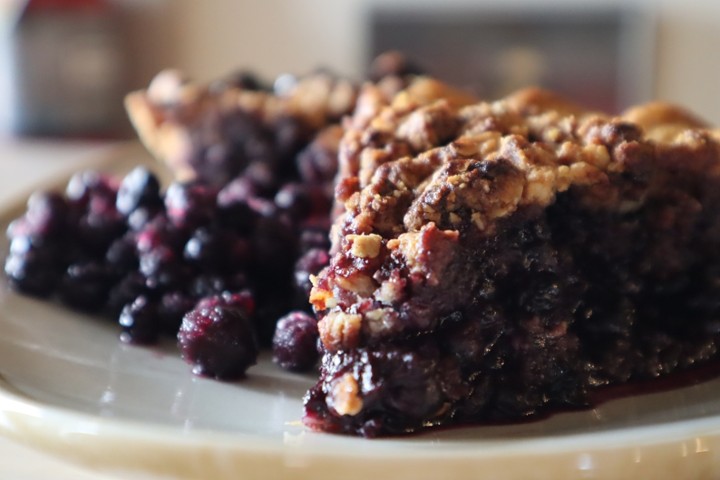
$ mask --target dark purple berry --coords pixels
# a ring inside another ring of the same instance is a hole
[[[251,180],[245,176],[238,176],[233,179],[218,192],[217,199],[217,204],[222,207],[237,202],[243,202],[252,197],[257,196],[259,192]]]
[[[159,338],[160,328],[158,317],[157,306],[145,296],[141,295],[135,299],[132,303],[125,306],[119,316],[118,322],[122,328],[120,336],[120,340],[127,343],[146,345],[156,343]]]
[[[314,132],[308,127],[306,123],[292,116],[283,116],[276,120],[274,125],[275,135],[274,137],[276,150],[281,159],[290,159],[301,149],[308,143]],[[297,176],[294,163],[290,160],[282,163],[278,173],[285,178]]]
[[[71,264],[67,269],[60,283],[59,291],[61,300],[68,306],[85,311],[98,311],[106,304],[109,292],[113,284],[113,277],[108,267],[100,263],[89,261]]]
[[[187,265],[184,265],[179,257],[173,250],[168,247],[162,245],[153,249],[146,253],[142,253],[139,258],[139,270],[146,278],[146,285],[151,289],[164,289],[181,287],[190,275],[190,271]]]
[[[108,298],[106,308],[108,312],[112,315],[113,319],[117,318],[125,305],[130,303],[139,296],[148,293],[148,289],[145,278],[141,273],[135,271],[127,274],[118,282],[112,286],[108,294]]]
[[[87,208],[92,199],[102,199],[107,202],[114,204],[118,187],[116,179],[100,173],[96,171],[82,171],[72,176],[66,188],[66,198],[73,204],[83,209]]]
[[[257,276],[265,278],[280,275],[288,279],[293,266],[296,249],[296,240],[293,230],[279,218],[267,217],[259,219],[252,238],[254,272]]]
[[[249,282],[246,276],[242,273],[237,272],[231,275],[209,274],[200,274],[193,278],[190,285],[189,294],[195,298],[200,298],[218,295],[225,291],[239,291],[248,288]]]
[[[185,246],[183,255],[186,260],[199,266],[202,270],[212,272],[219,270],[224,261],[226,245],[226,239],[222,231],[201,227],[193,233]]]
[[[248,204],[248,199],[253,198],[257,195],[257,189],[253,187],[250,181],[244,177],[237,177],[223,188],[217,195],[218,214],[220,223],[241,233],[246,233],[251,231],[254,227],[257,216],[257,214]]]
[[[201,226],[209,224],[213,220],[216,210],[216,197],[217,191],[208,186],[197,183],[172,183],[166,192],[165,199],[166,213],[172,224],[179,228],[186,230],[193,230]]]
[[[251,321],[240,309],[220,306],[208,309],[195,309],[185,315],[178,334],[179,347],[186,362],[193,366],[193,373],[222,380],[230,380],[244,377],[247,368],[256,363],[259,350],[255,332]]]
[[[327,251],[320,249],[310,249],[303,256],[299,258],[295,265],[294,277],[296,286],[306,297],[309,296],[312,285],[310,281],[310,275],[317,275],[323,268],[329,264],[330,258]]]
[[[256,192],[262,195],[267,195],[277,188],[278,183],[276,176],[268,162],[258,161],[252,161],[244,171],[244,177],[249,180]]]
[[[327,217],[330,210],[331,203],[330,196],[321,185],[308,185],[297,183],[287,183],[278,191],[275,197],[275,203],[281,210],[289,214],[293,219],[298,220],[313,216],[320,216]]]
[[[163,202],[160,196],[160,185],[156,176],[145,167],[138,166],[125,176],[121,183],[117,194],[116,203],[117,210],[123,215],[127,216],[140,207],[150,208],[157,207]]]
[[[301,178],[305,183],[322,184],[328,184],[332,182],[336,175],[338,167],[337,153],[339,148],[339,143],[343,133],[343,129],[338,126],[332,126],[321,131],[311,143],[297,155],[296,159],[297,167]]]
[[[91,211],[80,217],[77,227],[77,237],[82,248],[87,250],[90,255],[100,255],[104,254],[111,243],[117,238],[124,234],[126,227],[124,220],[113,206],[103,210]]]
[[[29,234],[34,236],[46,238],[56,238],[63,235],[66,230],[69,217],[69,208],[64,198],[59,194],[52,192],[36,192],[29,199],[27,205],[27,212],[25,213],[26,225]]]
[[[177,335],[180,325],[185,314],[195,308],[196,301],[189,296],[178,291],[166,293],[161,297],[158,307],[158,315],[160,323],[161,332],[175,336]]]
[[[108,265],[119,274],[123,274],[135,270],[138,266],[138,257],[136,249],[134,236],[130,235],[125,235],[113,241],[108,248],[105,255],[105,259]]]
[[[252,294],[248,289],[235,293],[227,291],[200,299],[195,306],[195,309],[204,309],[213,308],[217,306],[221,306],[240,309],[247,316],[252,317],[255,312],[255,300]]]
[[[271,200],[260,197],[252,197],[247,200],[247,204],[256,217],[255,227],[257,225],[257,221],[260,218],[278,217],[278,209],[275,203]]]
[[[273,360],[284,369],[295,371],[308,371],[317,363],[319,356],[317,348],[317,343],[319,336],[316,319],[304,312],[294,310],[278,320],[272,342]]]
[[[156,218],[164,213],[164,205],[158,206],[147,206],[149,207],[142,206],[135,209],[127,216],[127,226],[131,231],[138,232],[142,230]]]
[[[61,275],[57,265],[57,258],[45,249],[32,248],[21,254],[11,253],[5,260],[4,270],[11,286],[21,292],[39,296],[46,296],[52,293],[56,286]]]
[[[173,225],[166,217],[161,215],[156,217],[135,234],[136,248],[140,254],[146,253],[158,247],[167,247],[173,250],[177,250],[181,249],[187,240],[187,235]]]
[[[251,246],[250,241],[234,234],[223,230],[207,228],[201,228],[196,230],[186,244],[184,250],[184,258],[204,272],[232,272],[237,270],[248,263],[251,256]]]
[[[303,218],[308,216],[313,210],[313,200],[309,191],[304,185],[297,183],[287,183],[281,187],[275,196],[274,200],[277,207],[288,213],[295,218]]]

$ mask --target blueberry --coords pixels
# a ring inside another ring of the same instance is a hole
[[[67,269],[61,281],[59,291],[61,300],[68,306],[85,311],[98,311],[106,304],[109,292],[113,284],[113,276],[107,266],[93,261],[86,261],[71,264]]]
[[[157,311],[157,306],[145,296],[141,295],[134,300],[131,304],[127,304],[122,310],[119,317],[118,322],[122,328],[120,336],[121,341],[127,343],[147,345],[156,343],[159,338],[160,328]]]
[[[162,201],[160,195],[160,185],[156,176],[145,167],[138,166],[125,176],[121,183],[117,194],[116,203],[117,210],[123,215],[127,216],[140,207],[156,207],[160,205]]]
[[[108,202],[114,203],[117,191],[117,182],[109,176],[100,173],[96,171],[82,171],[73,175],[67,185],[65,193],[68,200],[72,203],[82,208],[87,208],[92,199],[102,198]]]
[[[195,300],[188,295],[180,291],[172,291],[162,295],[158,307],[158,314],[161,332],[176,336],[184,315],[195,307]]]
[[[177,254],[169,247],[161,245],[145,253],[142,253],[139,258],[139,270],[146,278],[146,285],[152,289],[161,289],[176,288],[182,286],[189,276],[190,272],[188,266],[183,264]]]
[[[27,211],[24,218],[26,219],[28,231],[31,235],[47,238],[57,238],[65,233],[69,217],[69,207],[62,196],[53,192],[36,192],[29,199],[27,205]]]
[[[166,192],[165,199],[165,205],[167,216],[173,225],[184,230],[193,230],[201,226],[209,224],[213,219],[215,215],[216,205],[216,196],[217,192],[211,187],[197,183],[172,183]]]
[[[272,168],[268,162],[258,161],[252,161],[247,167],[244,172],[244,176],[251,184],[256,192],[261,195],[268,195],[277,188],[278,181]]]
[[[49,296],[55,288],[61,275],[57,268],[57,262],[56,257],[45,249],[32,248],[21,254],[11,253],[5,260],[4,269],[11,286],[21,292],[39,296]]]
[[[212,296],[220,294],[225,291],[239,291],[249,287],[249,282],[247,278],[243,273],[238,272],[231,275],[209,274],[200,274],[194,277],[191,282],[189,288],[189,294],[195,298],[200,298]]]
[[[295,218],[303,218],[309,216],[313,209],[313,198],[308,188],[301,184],[297,183],[287,183],[276,193],[274,200],[276,205],[283,210]]]
[[[146,284],[145,277],[136,270],[127,274],[111,287],[108,294],[108,298],[106,306],[107,311],[115,318],[119,315],[125,305],[130,303],[139,296],[144,294],[148,294],[149,290]]]
[[[99,255],[104,254],[111,243],[117,238],[124,234],[126,230],[125,222],[115,209],[108,207],[108,209],[103,211],[91,211],[80,217],[77,227],[77,237],[81,246],[93,255]]]
[[[301,372],[309,370],[317,363],[319,356],[317,345],[319,335],[316,319],[304,312],[294,310],[278,320],[272,342],[273,360],[284,369]]]
[[[193,373],[222,380],[230,380],[244,377],[247,368],[256,363],[259,349],[253,325],[249,318],[239,309],[221,306],[206,309],[194,309],[184,316],[178,335],[178,343],[184,360],[193,366]]]
[[[253,316],[255,312],[255,298],[249,290],[244,290],[236,293],[228,291],[202,298],[198,302],[195,306],[195,309],[204,309],[213,308],[217,306],[240,309],[246,316]]]
[[[134,236],[130,235],[125,235],[114,240],[108,248],[105,254],[105,260],[110,267],[120,275],[127,273],[134,270],[138,267],[138,258],[136,249]]]
[[[137,232],[135,236],[136,242],[136,249],[140,254],[148,252],[158,247],[166,247],[175,250],[180,250],[187,240],[187,234],[174,226],[167,217],[162,215],[156,217]]]
[[[323,129],[308,146],[298,153],[296,160],[297,168],[301,178],[306,183],[323,184],[327,184],[333,181],[336,175],[338,168],[338,161],[337,157],[340,139],[343,133],[343,128],[336,126]]]
[[[130,230],[137,232],[143,229],[155,219],[164,213],[164,205],[158,206],[141,206],[133,210],[127,217],[127,225]]]
[[[310,275],[317,275],[323,268],[329,264],[330,258],[326,250],[319,249],[309,249],[303,256],[299,258],[295,265],[294,277],[296,286],[306,297],[309,296],[312,285],[310,281]]]
[[[184,258],[204,272],[232,272],[247,264],[251,256],[251,248],[250,241],[232,233],[221,229],[203,227],[195,231],[186,244],[184,250]]]
[[[289,278],[294,261],[296,249],[296,240],[293,230],[278,217],[267,217],[259,220],[252,238],[253,263],[255,275],[264,278],[269,278],[281,274],[285,278]]]
[[[308,143],[314,132],[308,127],[306,123],[297,118],[290,116],[280,116],[275,122],[273,126],[274,132],[274,141],[277,153],[281,158],[290,160],[294,155]],[[279,175],[285,178],[297,176],[294,163],[291,161],[287,161],[280,164]]]
[[[217,204],[219,212],[219,223],[241,233],[246,233],[253,230],[258,215],[255,210],[248,205],[248,199],[253,198],[257,196],[257,190],[246,177],[237,177],[223,188],[217,195]]]

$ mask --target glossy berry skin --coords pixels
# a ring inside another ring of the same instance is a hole
[[[106,303],[113,281],[111,270],[104,264],[91,261],[84,261],[69,265],[60,283],[59,290],[61,301],[70,307],[89,312],[99,311]]]
[[[132,302],[124,307],[119,317],[118,322],[122,328],[120,336],[120,340],[126,343],[145,345],[155,344],[158,340],[160,331],[160,323],[158,317],[157,307],[146,295],[141,295]]]
[[[107,303],[105,309],[112,317],[114,322],[118,317],[125,305],[132,303],[138,296],[149,293],[145,278],[140,272],[132,271],[120,279],[109,291]]]
[[[243,378],[247,369],[256,363],[259,349],[255,331],[251,321],[240,309],[223,306],[216,306],[212,308],[194,309],[185,315],[178,334],[178,344],[184,360],[193,367],[193,373],[221,380],[231,380]]]
[[[215,216],[216,208],[216,197],[217,191],[208,186],[197,183],[173,183],[168,187],[165,197],[165,205],[167,216],[173,225],[184,230],[193,230],[201,226],[209,224]]]
[[[186,244],[183,253],[184,258],[189,264],[193,265],[203,272],[212,273],[222,272],[229,273],[238,271],[250,262],[251,254],[251,242],[232,232],[220,229],[214,229],[203,227],[194,232]]]
[[[241,176],[236,178],[226,185],[217,195],[218,220],[221,225],[231,228],[235,231],[241,233],[246,233],[251,232],[254,227],[258,215],[248,204],[248,200],[255,197],[258,193],[257,190],[250,180],[245,177]]]
[[[287,183],[281,187],[274,197],[274,201],[277,207],[291,215],[294,218],[305,218],[312,212],[313,206],[313,198],[308,188],[301,184],[297,183]]]
[[[70,214],[70,209],[65,199],[59,194],[52,192],[36,192],[29,199],[27,205],[27,211],[24,217],[27,229],[27,233],[37,239],[56,239],[63,236],[66,232]]]
[[[70,203],[80,208],[87,208],[91,201],[100,199],[109,203],[114,203],[117,191],[117,184],[116,180],[99,172],[89,170],[79,172],[72,176],[66,188],[65,194]]]
[[[292,218],[297,220],[306,218],[314,215],[321,216],[326,216],[330,210],[330,200],[327,194],[323,188],[319,186],[307,185],[299,183],[286,183],[277,193],[274,198],[275,204],[280,210],[289,214]]]
[[[200,299],[195,306],[195,309],[208,309],[220,306],[238,309],[246,315],[251,317],[254,315],[256,306],[254,297],[249,290],[244,290],[236,293],[225,291],[219,294],[208,296]]]
[[[118,191],[116,199],[116,209],[123,215],[127,216],[140,207],[149,208],[158,207],[162,202],[160,195],[160,185],[156,176],[146,168],[139,166],[134,169],[123,178]]]
[[[248,278],[242,273],[236,273],[231,275],[209,274],[205,274],[201,273],[193,278],[188,288],[189,294],[195,298],[202,298],[221,294],[226,291],[239,291],[248,288],[249,284]]]
[[[292,311],[278,320],[272,344],[273,358],[274,362],[285,369],[298,372],[307,371],[315,366],[319,358],[317,346],[319,335],[316,319],[303,311]]]
[[[55,255],[43,248],[32,248],[23,253],[12,253],[6,258],[4,267],[5,273],[11,286],[21,292],[42,297],[50,295],[56,287],[61,274],[57,269]]]
[[[298,260],[295,265],[294,278],[295,276],[295,286],[308,298],[312,285],[310,279],[310,275],[317,275],[324,267],[328,265],[330,261],[330,257],[327,251],[317,248],[313,248],[304,253]]]
[[[174,337],[176,336],[185,314],[195,308],[195,300],[185,293],[178,291],[174,291],[163,294],[158,305],[158,313],[161,329],[161,333],[172,335]]]
[[[105,260],[112,270],[121,276],[137,269],[138,265],[138,258],[136,250],[134,237],[127,235],[116,239],[110,244],[105,254]]]

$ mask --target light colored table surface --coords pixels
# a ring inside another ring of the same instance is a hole
[[[94,163],[118,145],[101,142],[65,142],[41,140],[23,141],[0,138],[0,208],[24,195],[35,187],[83,168],[92,167]],[[83,470],[75,466],[36,451],[31,448],[0,437],[0,480],[104,480],[108,477]]]

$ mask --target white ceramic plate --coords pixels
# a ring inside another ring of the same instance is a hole
[[[300,424],[301,396],[314,379],[282,372],[265,355],[243,383],[222,383],[195,377],[180,359],[173,343],[150,349],[123,345],[117,339],[117,328],[112,324],[8,291],[4,280],[0,281],[0,433],[107,474],[189,479],[238,479],[304,478],[316,480],[386,478],[399,479],[484,478],[492,479],[577,478],[717,478],[720,474],[720,379],[665,392],[617,399],[591,410],[559,414],[546,419],[515,425],[448,429],[405,438],[369,440],[307,432]],[[15,205],[0,215],[2,225],[20,211]]]

